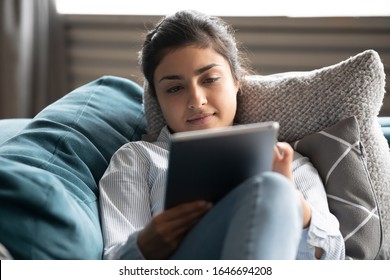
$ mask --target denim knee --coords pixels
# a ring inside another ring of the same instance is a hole
[[[284,209],[290,209],[290,211],[298,211],[299,215],[302,215],[301,210],[300,202],[298,194],[298,191],[293,183],[286,177],[278,173],[274,172],[267,172],[256,176],[248,180],[246,183],[259,192],[259,197],[262,197],[265,201],[269,201],[269,203],[262,203],[266,206],[270,204],[274,211],[276,206],[280,206]]]
[[[179,248],[171,258],[176,259],[284,259],[295,258],[300,238],[302,222],[298,211],[294,211],[292,208],[298,209],[297,197],[293,184],[281,175],[270,172],[253,177],[244,182],[234,189],[217,203],[188,234]]]
[[[302,228],[302,212],[297,191],[294,185],[286,177],[276,173],[269,172],[252,177],[243,183],[229,195],[232,203],[227,203],[231,212],[231,221],[226,240],[231,243],[224,246],[223,256],[227,258],[233,257],[255,259],[288,259],[295,258],[299,244]]]

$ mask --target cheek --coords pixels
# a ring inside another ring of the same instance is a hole
[[[169,104],[170,103],[165,101],[165,100],[163,100],[159,102],[160,107],[164,115],[164,116],[172,110],[175,109],[171,107],[173,106]]]
[[[230,97],[230,102],[229,100],[230,106],[229,106],[230,108],[230,113],[234,115],[235,115],[237,108],[237,95],[234,95]]]
[[[224,100],[225,108],[227,108],[229,114],[233,116],[236,114],[237,106],[237,94],[235,91],[231,91],[227,96],[225,96]]]
[[[166,121],[169,122],[174,119],[176,115],[177,117],[180,113],[182,109],[182,105],[180,101],[173,98],[169,99],[160,100],[159,103],[161,110]]]
[[[224,101],[228,106],[229,107],[236,107],[237,101],[237,91],[235,87],[233,86],[226,90],[228,93],[224,95]]]

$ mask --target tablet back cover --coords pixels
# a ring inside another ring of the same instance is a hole
[[[165,199],[165,205],[166,209],[181,203],[197,200],[206,200],[215,203],[232,189],[247,179],[259,173],[272,170],[273,150],[276,141],[279,124],[274,122],[252,124],[235,126],[224,129],[214,129],[188,132],[173,134],[170,146],[169,163]]]

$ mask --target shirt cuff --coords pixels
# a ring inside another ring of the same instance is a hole
[[[141,252],[138,246],[137,242],[140,231],[136,231],[138,232],[135,232],[129,236],[126,242],[119,244],[115,245],[117,246],[112,247],[105,252],[105,259],[110,259],[131,260],[145,260],[145,258]]]
[[[315,247],[322,248],[324,251],[320,259],[325,259],[329,252],[330,248],[329,238],[333,236],[337,236],[339,231],[338,228],[339,224],[337,221],[333,221],[330,223],[323,218],[312,206],[311,208],[311,217],[310,224],[308,228],[304,229],[301,240],[300,249],[300,254],[302,258],[311,259],[315,259]]]

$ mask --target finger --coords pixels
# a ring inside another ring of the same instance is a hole
[[[283,160],[289,161],[290,160],[293,158],[293,150],[291,146],[287,143],[283,142],[278,142],[276,145],[278,151],[280,156],[280,159]]]
[[[185,207],[185,210],[192,209],[191,211],[182,212],[183,207],[176,207],[166,211],[160,214],[153,219],[154,229],[161,234],[165,234],[167,232],[173,233],[182,228],[186,228],[191,224],[198,221],[210,208],[209,203],[207,207],[197,208],[195,204],[191,203],[192,206]]]
[[[177,221],[177,220],[166,223],[162,225],[158,226],[157,225],[153,226],[153,231],[155,236],[160,236],[160,238],[158,239],[164,240],[168,243],[172,243],[176,244],[202,217],[203,216],[199,216],[199,217],[186,220]]]
[[[274,147],[274,160],[280,160],[281,154],[280,156],[280,152],[276,144]]]
[[[198,219],[193,219],[195,220],[189,221],[184,225],[183,225],[180,227],[176,228],[172,234],[174,237],[175,235],[176,240],[181,240],[188,232],[189,231],[197,224],[202,217],[198,217]]]
[[[166,220],[166,225],[170,227],[171,230],[174,230],[179,229],[183,227],[187,227],[189,225],[193,223],[195,223],[205,215],[209,209],[210,208],[207,208],[203,209],[197,209],[194,211],[190,212],[185,215],[175,216],[175,218],[173,219]]]
[[[203,212],[211,208],[212,204],[209,202],[202,200],[197,200],[199,201],[195,201],[181,204],[175,207],[169,209],[165,211],[166,215],[166,218],[173,219],[179,218],[181,216],[187,216],[192,213]]]

